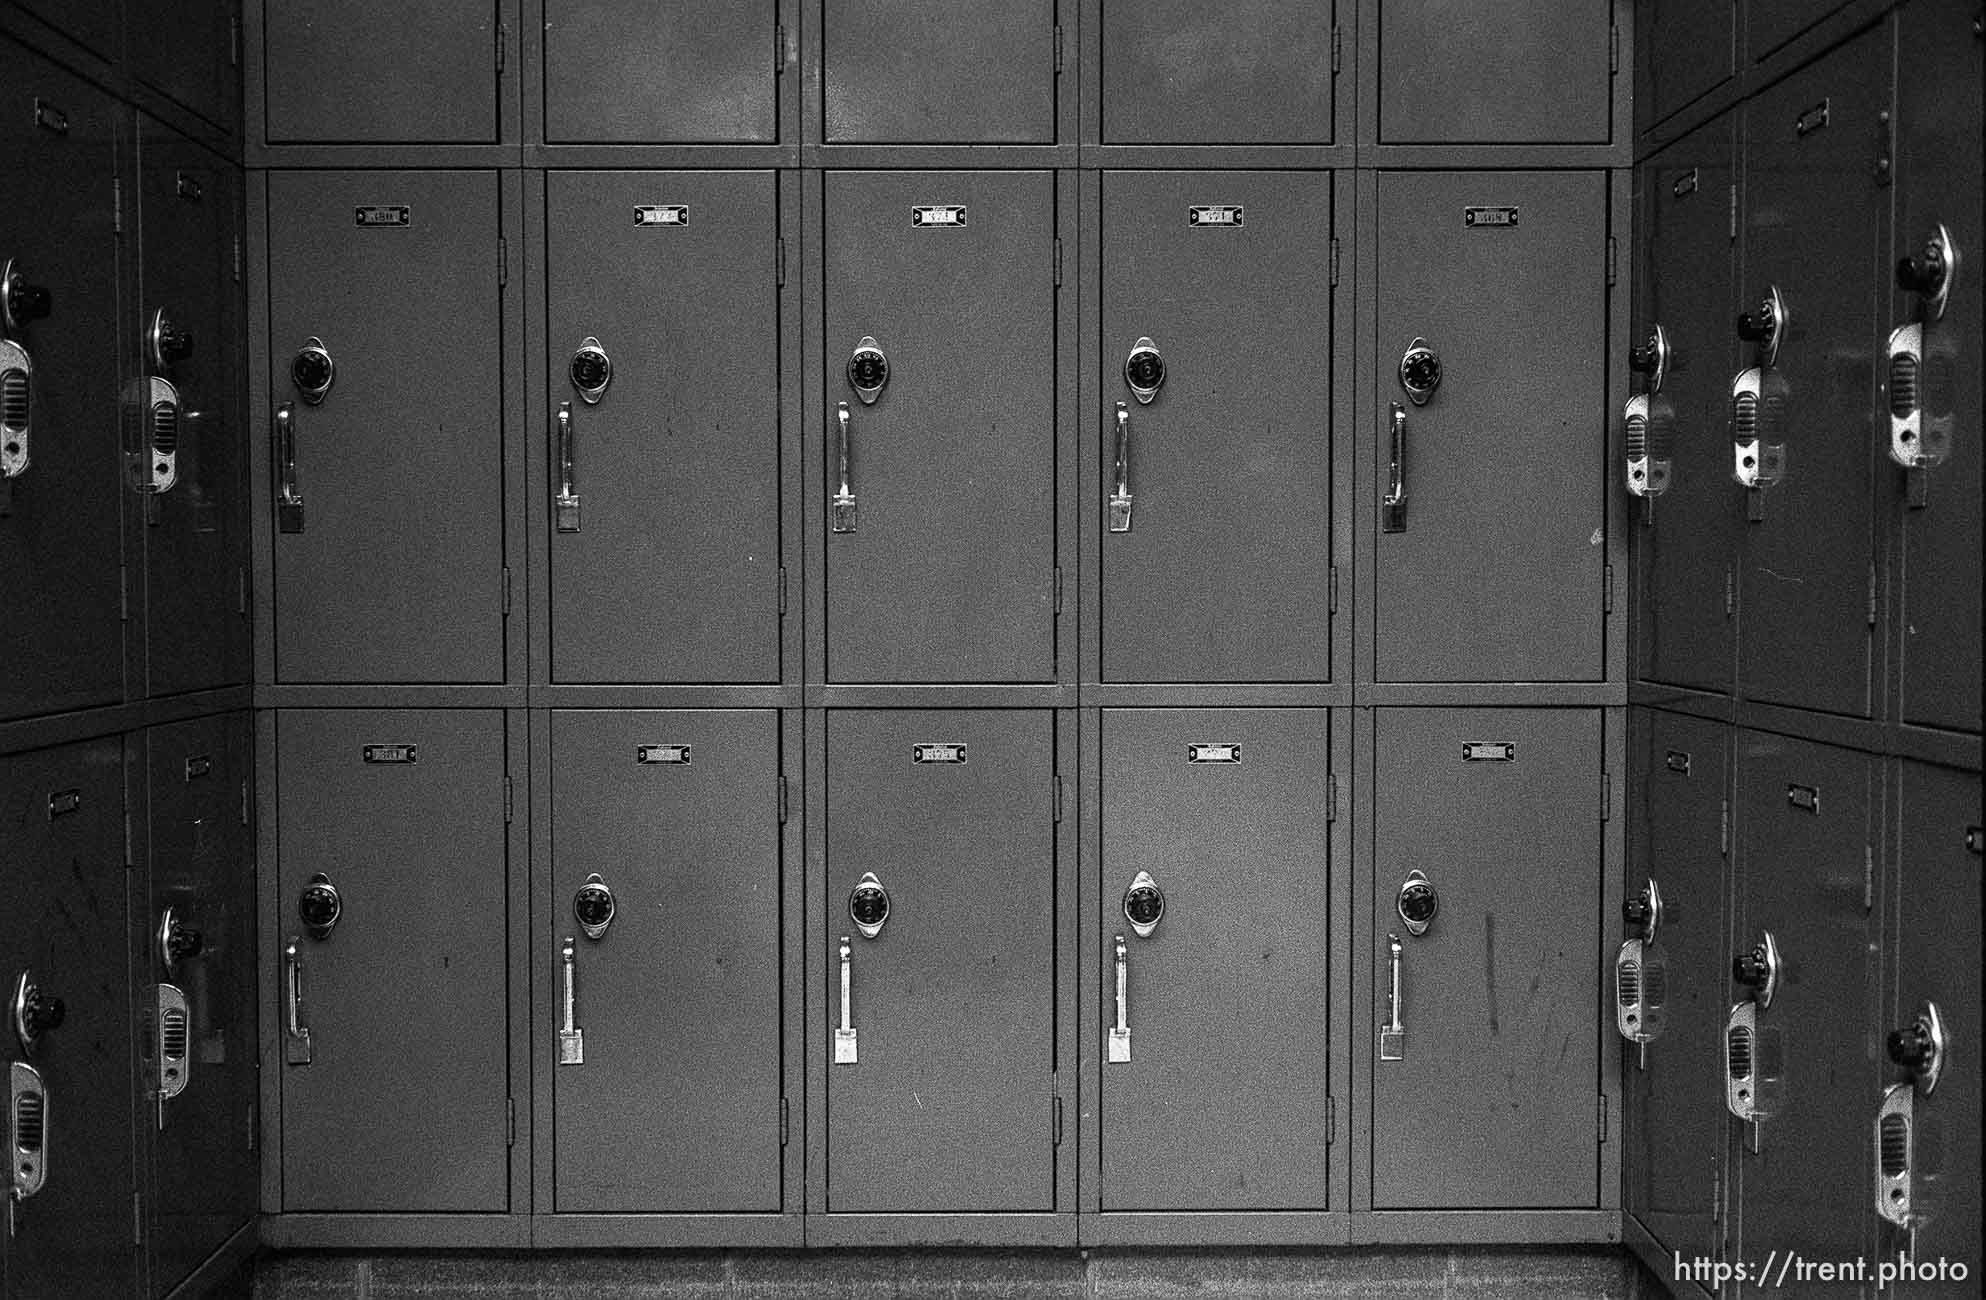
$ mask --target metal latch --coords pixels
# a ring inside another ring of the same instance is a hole
[[[180,396],[174,384],[160,376],[144,376],[133,379],[126,389],[123,413],[127,424],[127,445],[133,488],[140,493],[161,494],[170,490],[177,482],[177,467],[183,412]]]
[[[833,1044],[833,1063],[838,1065],[859,1063],[859,1047],[857,1031],[852,1022],[851,987],[851,940],[844,934],[839,942],[840,1006],[839,1026],[834,1029]]]
[[[558,1038],[557,1064],[562,1067],[584,1064],[584,1032],[576,1025],[576,975],[575,940],[569,936],[562,941],[562,1015]]]

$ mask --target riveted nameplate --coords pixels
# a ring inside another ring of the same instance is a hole
[[[183,171],[176,174],[176,194],[182,199],[199,203],[203,198],[204,189],[200,180],[192,174]]]
[[[355,225],[359,227],[408,227],[411,223],[410,208],[406,205],[371,205],[355,207]]]
[[[417,762],[417,746],[413,744],[377,744],[364,746],[362,750],[362,761],[368,764],[405,765]]]
[[[1696,191],[1699,187],[1699,169],[1693,168],[1680,176],[1672,185],[1672,197],[1680,198]]]
[[[1519,209],[1515,206],[1480,206],[1464,208],[1463,223],[1466,228],[1517,227]]]
[[[82,800],[80,790],[71,789],[51,793],[49,797],[49,815],[51,819],[79,811]]]
[[[67,134],[71,128],[66,113],[57,106],[38,97],[34,100],[34,119],[37,126],[58,134]]]
[[[690,222],[690,210],[688,205],[637,205],[634,210],[636,226],[687,226]]]
[[[1188,762],[1198,764],[1214,763],[1237,764],[1242,761],[1242,747],[1235,743],[1196,743],[1188,745]]]
[[[194,755],[185,760],[185,779],[189,781],[209,775],[212,769],[212,761],[209,755]]]
[[[968,211],[966,205],[923,205],[911,207],[911,223],[913,227],[923,228],[932,227],[965,228],[968,222]]]
[[[692,746],[688,744],[658,744],[637,746],[637,763],[644,764],[692,765]]]
[[[1830,118],[1830,100],[1824,99],[1818,103],[1807,108],[1798,115],[1795,126],[1796,136],[1801,137],[1828,126]]]
[[[1665,764],[1668,770],[1679,774],[1688,775],[1691,767],[1691,755],[1683,751],[1669,750],[1666,756]]]
[[[1986,829],[1979,826],[1973,826],[1967,828],[1965,840],[1966,847],[1971,854],[1979,855],[1986,850]]]
[[[961,765],[967,763],[967,745],[963,743],[926,743],[913,745],[913,764],[950,764]]]
[[[1818,814],[1821,797],[1817,788],[1789,783],[1787,790],[1787,796],[1790,805],[1801,810]]]
[[[1188,207],[1187,224],[1193,227],[1221,227],[1240,228],[1244,226],[1244,209],[1242,205],[1197,205]]]
[[[1515,753],[1514,742],[1466,741],[1462,747],[1462,757],[1465,762],[1492,761],[1503,762],[1514,761]]]

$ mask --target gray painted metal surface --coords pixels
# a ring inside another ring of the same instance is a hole
[[[1045,710],[830,710],[827,715],[827,915],[818,922],[819,977],[827,982],[830,1023],[814,1026],[820,1085],[827,1094],[827,1213],[1048,1211],[1055,1209],[1054,815],[1056,754],[1052,712]],[[888,895],[888,915],[876,937],[864,938],[850,909],[851,895],[872,871]],[[856,1061],[838,1065],[833,1041],[841,1004],[840,947],[845,935],[850,947],[850,1022],[856,1033]],[[943,760],[918,762],[917,747]]]
[[[1606,187],[1601,172],[1391,172],[1378,174],[1376,365],[1372,447],[1375,675],[1381,681],[1574,681],[1602,679],[1606,503],[1604,475],[1604,354],[1586,344],[1605,337]],[[1396,404],[1405,423],[1402,468],[1407,500],[1404,532],[1380,532],[1378,500],[1389,489],[1389,410]],[[1438,355],[1442,379],[1425,405],[1413,405],[1396,371],[1417,337]]]
[[[1090,1031],[1102,1038],[1114,1023],[1113,935],[1125,937],[1130,1060],[1103,1063],[1095,1120],[1101,1126],[1102,1210],[1326,1210],[1340,1173],[1332,1159],[1328,798],[1329,714],[1324,709],[1105,709],[1101,713],[1102,869],[1096,922],[1103,995]],[[1163,893],[1163,912],[1149,936],[1140,936],[1127,913],[1127,893],[1145,872]]]
[[[781,975],[777,713],[770,710],[656,711],[559,710],[551,713],[553,806],[551,891],[537,943],[552,960],[542,961],[539,1063],[555,1094],[556,1210],[561,1213],[772,1212],[781,1208]],[[575,1023],[583,1034],[583,1062],[560,1064],[562,944],[574,943]],[[583,926],[576,907],[578,895],[596,874],[612,895],[612,918],[597,939]]]
[[[410,6],[389,0],[263,0],[266,137],[269,143],[494,143],[498,137],[498,2],[483,0],[456,6]]]
[[[1749,0],[1744,9],[1746,21],[1745,42],[1749,58],[1756,64],[1823,18],[1844,6],[1844,0]]]
[[[22,284],[48,290],[48,314],[4,333],[32,362],[32,413],[26,468],[0,486],[0,620],[0,717],[9,718],[114,703],[122,692],[120,589],[119,347],[114,212],[103,200],[113,177],[114,108],[108,97],[10,41],[0,40],[0,86],[4,86],[5,126],[0,128],[0,171],[9,177],[12,200],[0,209],[0,262],[10,258]]]
[[[1648,123],[1659,122],[1728,80],[1733,73],[1736,54],[1737,7],[1720,0],[1671,0],[1667,3],[1636,5],[1636,119]]]
[[[1375,1209],[1592,1207],[1598,1200],[1598,935],[1601,859],[1601,715],[1596,709],[1376,709],[1369,1024],[1389,1023],[1390,934],[1399,938],[1401,1060],[1373,1059],[1371,1204]],[[1421,870],[1437,894],[1438,908],[1426,933],[1414,937],[1397,909],[1399,892],[1412,870]],[[1465,758],[1465,745],[1494,756],[1508,744],[1512,758]]]
[[[1054,679],[1056,320],[1053,275],[1055,191],[1052,173],[1024,171],[828,172],[824,181],[826,490],[837,490],[837,407],[845,403],[855,527],[820,538],[826,588],[826,678],[836,682],[1046,682]],[[887,359],[889,379],[873,405],[862,402],[844,372],[863,337],[873,337]],[[914,209],[963,207],[964,225],[913,224]]]
[[[498,682],[504,677],[502,391],[497,174],[470,172],[269,172],[271,404],[292,409],[298,490],[304,501],[303,529],[273,535],[276,671],[285,682]],[[307,403],[292,380],[291,359],[315,336],[337,366],[330,391],[317,406]],[[360,225],[360,209],[391,221],[404,208],[407,224]]]
[[[1102,398],[1095,447],[1104,492],[1113,492],[1119,408],[1124,412],[1131,530],[1102,534],[1101,675],[1107,681],[1316,681],[1330,678],[1332,299],[1330,281],[1332,176],[1322,172],[1107,172],[1103,178]],[[1148,404],[1122,372],[1127,355],[1144,336],[1152,339],[1164,361],[1164,381]],[[1205,207],[1239,209],[1240,226],[1199,226],[1190,216]]]
[[[277,898],[282,943],[296,942],[301,972],[299,1023],[310,1032],[310,1064],[288,1063],[286,1024],[278,1027],[279,1056],[267,1066],[281,1073],[283,1211],[503,1211],[508,1201],[508,1059],[505,973],[504,717],[496,710],[283,710],[277,715],[276,802],[281,838]],[[314,875],[322,872],[341,895],[342,913],[327,938],[313,939],[300,922],[299,899]],[[286,956],[281,949],[261,955],[276,966],[279,1014],[285,1017]]]
[[[544,42],[545,135],[552,143],[769,143],[776,140],[775,6],[770,3],[657,5],[647,0],[547,0]]]
[[[119,0],[16,0],[19,6],[81,44],[92,53],[108,61],[115,61],[120,53]]]
[[[1587,0],[1575,5],[1536,0],[1468,8],[1379,0],[1379,63],[1372,73],[1378,84],[1378,136],[1380,143],[1606,143],[1611,137],[1610,5],[1601,0]]]
[[[1057,7],[1053,0],[987,0],[967,6],[934,6],[913,0],[847,0],[822,7],[822,135],[825,143],[1055,143]]]
[[[551,509],[551,672],[554,682],[775,682],[780,674],[779,322],[774,255],[780,224],[771,172],[552,172],[547,179],[547,369],[552,427],[548,434],[549,491],[559,492],[559,420],[569,420],[579,531],[568,532]],[[597,338],[612,364],[611,378],[595,404],[582,397],[571,376],[571,359],[587,338]],[[656,212],[657,224],[641,224],[638,209]]]
[[[126,53],[133,71],[142,80],[232,136],[238,133],[243,81],[236,57],[240,0],[223,0],[219,3],[129,5],[125,8]]]
[[[1114,144],[1318,144],[1332,141],[1334,76],[1332,8],[1293,0],[1267,0],[1241,7],[1202,0],[1156,0],[1139,5],[1103,5],[1101,40],[1102,141]]]

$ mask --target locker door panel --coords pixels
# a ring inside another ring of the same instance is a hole
[[[264,0],[266,137],[269,143],[495,143],[498,139],[498,4],[489,1],[445,6],[410,6],[388,0]]]
[[[1374,1209],[1593,1206],[1597,1195],[1597,925],[1601,858],[1599,805],[1601,718],[1597,710],[1389,709],[1375,711],[1372,1023],[1389,1024],[1390,935],[1400,939],[1402,1060],[1373,1059],[1373,1204]],[[1399,890],[1418,869],[1437,894],[1437,910],[1425,934],[1413,936],[1398,910]]]
[[[178,1091],[145,1119],[164,1119],[156,1130],[152,1249],[154,1295],[169,1292],[258,1211],[258,1158],[244,1124],[257,1102],[256,979],[253,914],[254,872],[246,817],[246,785],[251,761],[248,716],[234,713],[152,728],[145,735],[150,801],[150,863],[145,905],[132,916],[140,958],[134,985],[140,1001],[166,985],[185,997],[186,1047]]]
[[[1320,681],[1330,676],[1329,574],[1331,561],[1331,178],[1326,174],[1109,172],[1103,177],[1105,378],[1097,448],[1105,493],[1113,493],[1117,410],[1124,411],[1131,530],[1102,536],[1102,677],[1114,681]],[[1164,380],[1150,403],[1141,402],[1123,373],[1127,356],[1141,337],[1152,337],[1165,363]],[[1240,208],[1240,227],[1197,229],[1189,214],[1207,205]]]
[[[1721,0],[1673,0],[1666,4],[1637,6],[1636,58],[1637,96],[1643,122],[1658,123],[1730,78],[1735,63],[1736,7]]]
[[[776,141],[776,58],[784,60],[775,35],[777,12],[773,3],[657,6],[645,0],[551,0],[546,7],[544,71],[546,139],[555,143],[768,143]]]
[[[0,861],[5,861],[9,904],[0,910],[0,974],[10,1010],[0,1040],[0,1062],[10,1093],[18,1064],[37,1072],[44,1101],[40,1190],[12,1207],[12,1235],[5,1245],[10,1296],[104,1296],[133,1293],[137,1277],[131,1205],[138,1186],[133,1144],[138,1060],[130,1002],[121,742],[116,737],[0,759]],[[11,1009],[22,976],[46,1017],[31,1049],[17,1035]],[[0,1131],[19,1133],[13,1122]]]
[[[967,6],[933,5],[917,0],[849,0],[823,6],[822,49],[823,136],[825,143],[1055,143],[1056,134],[1056,6],[1053,0],[987,0]]]
[[[1543,0],[1473,5],[1425,5],[1396,0],[1379,5],[1378,136],[1381,143],[1606,143],[1611,137],[1610,5],[1599,0],[1570,5]]]
[[[1785,471],[1753,503],[1741,587],[1741,683],[1748,698],[1845,714],[1870,713],[1871,430],[1877,427],[1873,408],[1879,242],[1888,191],[1873,174],[1871,144],[1883,128],[1876,115],[1888,109],[1887,35],[1878,29],[1758,96],[1746,107],[1747,175],[1741,302],[1750,309],[1776,285],[1790,318],[1774,364],[1765,369],[1772,386],[1761,409],[1760,442],[1784,447]],[[1743,365],[1759,365],[1758,348],[1747,344]],[[1772,416],[1771,403],[1784,394],[1783,424]]]
[[[555,508],[551,544],[552,678],[560,682],[777,681],[779,674],[779,320],[772,256],[779,225],[773,176],[770,172],[689,173],[551,172],[547,179],[548,373],[553,411],[570,418],[578,531],[567,531]],[[573,358],[587,338],[597,338],[612,366],[606,389],[590,404],[572,379]],[[681,209],[687,224],[640,225],[628,217],[635,208]]]
[[[1055,290],[1051,279],[1056,191],[1050,172],[826,173],[825,182],[826,451],[823,480],[831,496],[837,489],[838,406],[846,405],[853,529],[822,538],[827,601],[827,673],[839,682],[1040,682],[1054,679],[1055,445]],[[862,338],[873,337],[887,359],[887,382],[872,405],[863,402],[845,372]],[[930,207],[963,208],[964,224],[912,224]]]
[[[1145,0],[1141,3],[1113,3],[1103,7],[1101,80],[1102,138],[1105,143],[1246,143],[1321,144],[1333,141],[1333,25],[1331,8],[1282,0],[1240,7],[1199,0]]]
[[[17,5],[76,41],[105,60],[114,63],[119,59],[122,44],[119,26],[119,0],[14,0]]]
[[[309,1064],[298,1063],[291,1034],[281,1034],[284,1211],[503,1211],[508,1198],[508,1092],[505,851],[503,824],[504,717],[495,710],[288,710],[277,714],[279,937],[298,949],[298,1021],[309,1035]],[[339,894],[341,910],[327,937],[315,938],[303,923],[302,897],[319,872]],[[281,950],[267,955],[287,986],[289,961]]]
[[[171,486],[148,496],[145,507],[147,673],[152,694],[168,694],[238,682],[247,676],[248,629],[241,589],[247,558],[248,527],[243,496],[240,319],[233,269],[237,180],[234,169],[163,125],[140,116],[141,324],[148,341],[161,314],[171,329],[190,335],[188,353],[159,358],[147,344],[139,361],[147,374],[165,379],[175,389],[181,410]]]
[[[1389,491],[1393,424],[1401,422],[1402,531],[1383,531],[1385,507],[1375,505],[1375,672],[1380,681],[1595,680],[1602,676],[1605,496],[1602,465],[1604,401],[1604,266],[1607,203],[1603,173],[1381,173],[1378,178],[1377,386],[1388,407],[1372,442],[1374,503]],[[1397,372],[1417,338],[1437,354],[1439,381],[1424,405],[1414,405]]]
[[[545,1055],[555,1095],[556,1210],[567,1213],[776,1212],[780,1207],[780,951],[777,715],[773,711],[617,712],[562,710],[552,714],[553,852],[550,922],[539,937],[549,953],[545,1025],[559,1026],[563,944],[574,945],[575,1023],[583,1036],[583,1061],[560,1065],[556,1038],[548,1032]],[[612,896],[612,916],[597,939],[581,923],[577,898],[596,874]]]
[[[104,198],[113,177],[114,106],[105,96],[10,41],[0,40],[0,80],[6,111],[0,131],[0,166],[9,178],[10,200],[0,211],[0,264],[11,260],[20,305],[13,325],[0,330],[0,373],[32,390],[25,438],[11,417],[0,448],[0,610],[0,717],[8,718],[116,702],[123,692],[120,618],[119,355],[114,213]],[[46,290],[47,298],[37,305],[34,289]]]
[[[1909,722],[1977,733],[1981,728],[1981,424],[1982,297],[1974,259],[1953,277],[1941,316],[1931,319],[1920,295],[1895,293],[1889,298],[1893,324],[1920,323],[1923,333],[1922,403],[1925,422],[1948,427],[1949,449],[1942,463],[1925,471],[1925,506],[1902,510],[1902,718]],[[1894,258],[1922,257],[1925,241],[1942,224],[1963,257],[1969,249],[1985,252],[1981,169],[1964,162],[1982,154],[1981,117],[1973,90],[1982,83],[1982,43],[1972,32],[1978,9],[1948,0],[1941,4],[1913,3],[1899,11],[1897,208],[1892,241]],[[1884,479],[1892,501],[1909,496],[1902,470],[1886,465]]]
[[[1640,347],[1659,325],[1673,350],[1659,391],[1650,392],[1652,376],[1644,374],[1637,387],[1649,397],[1653,453],[1670,461],[1668,487],[1658,495],[1630,505],[1627,518],[1639,565],[1641,600],[1638,619],[1640,675],[1651,680],[1728,693],[1732,689],[1736,651],[1727,581],[1733,581],[1742,540],[1743,492],[1731,477],[1730,380],[1739,361],[1730,330],[1736,302],[1728,201],[1732,181],[1731,132],[1735,118],[1727,117],[1701,129],[1646,164],[1648,226],[1642,250],[1644,278],[1631,337],[1614,351],[1623,360],[1628,347]]]
[[[128,52],[138,77],[231,135],[237,131],[241,77],[234,52],[240,18],[237,0],[222,0],[218,3],[179,6],[139,5],[127,6]]]
[[[820,1027],[827,1103],[828,1212],[1038,1212],[1054,1210],[1054,919],[1053,726],[1049,711],[831,711],[827,714],[827,911],[820,942],[830,1021],[840,1024],[840,943],[850,944],[850,1015],[857,1060],[836,1064],[832,1026]],[[873,873],[888,896],[888,912],[875,939],[863,938],[849,903],[866,873]],[[945,761],[917,761],[918,748]]]
[[[1329,767],[1329,718],[1325,710],[1108,710],[1102,712],[1103,865],[1097,919],[1103,995],[1094,1032],[1105,1038],[1114,1022],[1115,939],[1125,939],[1130,1061],[1105,1061],[1098,1109],[1102,1157],[1101,1205],[1106,1210],[1323,1210],[1330,1202],[1329,859],[1326,780]],[[1163,911],[1149,936],[1138,935],[1126,899],[1141,872],[1163,893]],[[1208,748],[1238,747],[1238,761],[1217,761]]]
[[[1798,35],[1843,6],[1843,0],[1748,0],[1746,7],[1746,44],[1750,59],[1757,63]]]
[[[274,536],[276,675],[288,682],[495,682],[504,676],[501,608],[503,488],[497,176],[490,172],[273,172],[269,174],[272,401],[291,411],[303,528]],[[293,359],[311,338],[320,338],[334,365],[330,390],[317,405],[306,402],[293,377]],[[359,225],[354,213],[394,220],[404,207],[406,225]]]

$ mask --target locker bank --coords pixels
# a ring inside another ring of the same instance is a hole
[[[1980,1294],[1982,8],[1975,0],[1245,0],[757,0],[756,4],[575,0],[0,0],[0,1030],[8,1166],[0,1297],[550,1295],[1929,1297]]]

